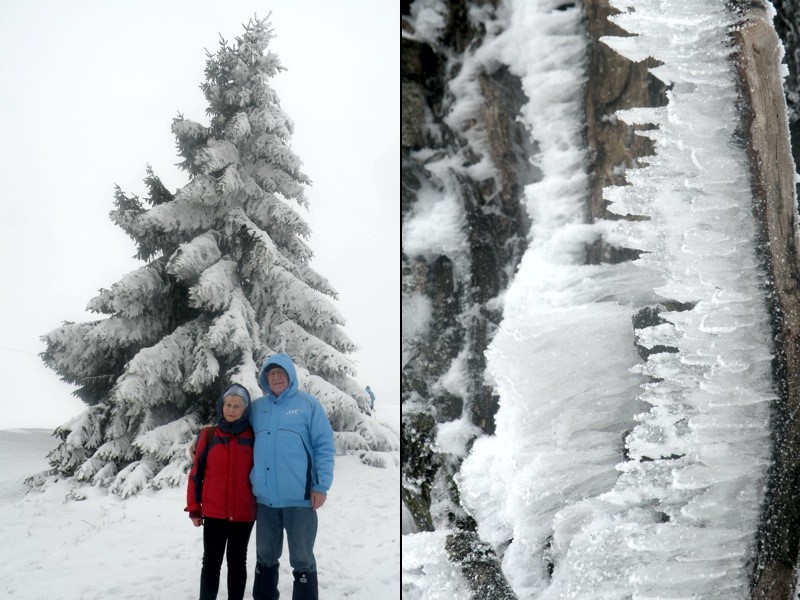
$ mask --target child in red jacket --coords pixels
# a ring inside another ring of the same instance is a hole
[[[217,597],[222,561],[227,545],[228,595],[229,600],[242,600],[247,579],[246,564],[247,547],[256,516],[256,500],[252,493],[249,476],[253,463],[253,431],[249,423],[251,402],[248,390],[235,383],[223,393],[217,404],[217,426],[201,430],[197,442],[196,457],[189,476],[186,508],[194,525],[204,527],[203,535],[204,553],[201,573],[200,600],[213,600]]]

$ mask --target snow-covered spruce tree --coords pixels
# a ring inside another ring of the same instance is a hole
[[[85,412],[55,430],[62,443],[48,456],[54,473],[105,486],[125,498],[147,485],[178,484],[188,467],[185,449],[198,427],[211,420],[220,391],[233,381],[243,384],[258,397],[257,370],[266,355],[283,350],[295,359],[303,387],[322,401],[335,431],[337,451],[397,451],[397,436],[370,417],[368,398],[353,378],[356,369],[346,355],[357,349],[340,328],[345,322],[330,300],[337,295],[328,282],[310,268],[309,227],[295,209],[308,206],[303,187],[310,183],[289,144],[293,126],[267,81],[283,69],[277,57],[267,49],[272,33],[266,21],[252,20],[232,46],[222,39],[219,50],[208,58],[203,90],[208,102],[209,126],[178,117],[172,127],[189,182],[172,195],[149,167],[145,181],[149,193],[143,200],[117,189],[111,219],[133,238],[143,264],[89,302],[88,309],[107,317],[86,323],[67,323],[42,337],[48,345],[42,359],[66,381],[80,386],[76,393],[88,406]]]

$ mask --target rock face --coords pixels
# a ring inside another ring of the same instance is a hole
[[[534,177],[527,134],[515,118],[524,99],[518,79],[502,67],[475,73],[482,100],[465,121],[454,127],[449,116],[458,99],[449,84],[460,75],[468,48],[479,44],[484,34],[483,24],[467,18],[467,2],[451,2],[442,34],[436,42],[415,38],[412,21],[404,16],[401,25],[406,33],[401,42],[402,111],[401,116],[401,206],[404,224],[408,224],[420,209],[425,194],[449,198],[456,206],[462,222],[458,247],[418,252],[402,250],[402,288],[404,296],[404,327],[419,330],[413,335],[404,335],[404,362],[402,370],[403,499],[419,529],[430,529],[444,520],[451,525],[470,526],[460,513],[452,477],[458,459],[433,449],[438,424],[465,418],[475,426],[474,432],[492,433],[497,399],[483,379],[485,364],[483,353],[501,316],[490,302],[504,290],[525,247],[527,222],[520,202],[524,185]],[[453,504],[431,512],[430,491],[433,485],[445,485]],[[490,170],[470,169],[482,161]],[[490,19],[492,2],[483,3]]]
[[[529,224],[521,203],[524,186],[539,177],[529,158],[537,153],[516,117],[525,101],[518,78],[500,65],[474,73],[481,102],[463,119],[452,118],[460,99],[458,81],[470,57],[496,22],[495,1],[455,0],[447,3],[439,34],[434,40],[416,30],[412,2],[402,2],[401,89],[401,205],[404,230],[427,205],[431,196],[448,198],[459,208],[461,239],[422,251],[404,247],[401,259],[403,300],[402,433],[402,497],[419,531],[443,527],[456,529],[446,548],[475,590],[490,580],[497,598],[513,598],[492,552],[477,537],[472,519],[461,509],[454,479],[463,455],[453,454],[439,436],[442,430],[461,420],[471,424],[470,438],[493,432],[497,401],[484,379],[484,352],[502,316],[493,302],[506,288],[525,249]],[[749,153],[752,184],[763,244],[759,254],[770,275],[772,325],[775,338],[774,376],[779,399],[774,409],[775,462],[770,477],[753,586],[753,598],[790,598],[800,539],[800,419],[800,327],[800,263],[797,250],[797,215],[794,174],[800,153],[800,10],[794,0],[772,0],[777,12],[773,29],[763,1],[729,0],[729,7],[741,14],[742,27],[731,34],[738,51],[742,100],[741,138]],[[607,212],[602,190],[609,185],[625,185],[624,172],[652,153],[651,142],[613,116],[620,108],[665,106],[667,90],[647,72],[656,63],[651,59],[633,64],[598,41],[605,35],[625,35],[607,17],[614,12],[608,0],[583,0],[589,50],[585,93],[586,143],[590,153],[588,211],[591,220],[619,218]],[[586,263],[619,262],[636,258],[636,252],[599,242],[586,249]],[[660,306],[641,312],[637,328],[658,323]],[[783,40],[790,74],[781,81],[781,47],[775,29]]]
[[[643,126],[630,126],[615,118],[616,111],[629,108],[647,106],[664,106],[667,101],[663,84],[647,71],[658,63],[651,58],[636,64],[627,60],[599,41],[602,36],[627,36],[626,32],[608,20],[609,15],[619,12],[609,7],[609,0],[585,0],[584,7],[590,51],[585,102],[587,126],[587,144],[592,156],[592,163],[589,167],[590,179],[590,192],[589,207],[591,218],[615,219],[616,215],[608,212],[602,194],[603,187],[625,184],[623,170],[635,167],[641,158],[652,154],[652,141],[634,133]],[[599,262],[604,255],[592,255],[589,262]]]
[[[756,215],[759,223],[763,245],[758,251],[771,277],[768,283],[775,352],[773,372],[779,400],[773,411],[774,460],[762,520],[752,597],[762,599],[789,599],[792,595],[800,538],[800,511],[796,510],[800,491],[800,421],[796,416],[800,410],[800,264],[798,256],[796,189],[794,175],[800,155],[800,11],[795,2],[778,0],[774,3],[777,13],[773,27],[763,2],[733,1],[730,7],[741,14],[742,27],[732,34],[738,53],[742,109],[741,137],[748,151]],[[607,117],[617,109],[632,106],[656,106],[665,104],[664,90],[644,73],[652,59],[634,66],[594,42],[588,75],[586,103],[588,145],[593,154],[590,212],[594,218],[609,218],[600,200],[603,186],[621,183],[614,180],[617,165],[631,166],[651,150]],[[603,35],[619,35],[605,18],[610,13],[607,0],[586,0],[587,29],[593,42]],[[594,248],[589,261],[608,260],[611,255],[625,257],[625,249]],[[789,66],[782,89],[781,59]],[[626,142],[633,137],[643,145],[634,146]],[[781,41],[786,52],[782,58]],[[657,319],[657,311],[649,317]]]
[[[482,5],[486,21],[493,18],[494,2],[450,1],[441,35],[434,41],[417,35],[410,17],[410,4],[403,4],[401,56],[401,208],[404,227],[410,227],[430,196],[447,199],[460,221],[457,241],[424,250],[403,248],[401,257],[404,341],[401,387],[402,409],[402,497],[419,531],[442,526],[456,529],[446,548],[454,563],[461,565],[468,583],[483,594],[491,587],[493,599],[513,598],[493,551],[477,539],[472,521],[461,509],[453,477],[462,458],[435,443],[441,424],[464,421],[469,443],[479,434],[493,432],[498,400],[484,380],[485,364],[484,352],[502,315],[491,303],[506,288],[526,245],[527,221],[521,201],[524,186],[535,178],[527,132],[515,119],[524,100],[519,80],[504,67],[478,68],[474,75],[482,101],[459,123],[450,117],[460,95],[450,84],[463,72],[470,48],[478,45],[485,34],[485,23],[467,17],[469,4]],[[436,501],[432,507],[432,490],[437,490]]]
[[[773,374],[779,401],[773,409],[774,460],[762,520],[756,568],[753,579],[753,597],[761,599],[792,598],[797,557],[800,546],[800,511],[796,510],[800,492],[800,421],[796,416],[800,410],[800,262],[798,254],[795,165],[800,157],[800,7],[793,1],[774,1],[777,14],[773,25],[763,2],[733,1],[729,6],[740,14],[742,26],[731,35],[737,47],[741,96],[741,137],[748,151],[756,214],[763,244],[758,250],[770,276],[768,286],[774,342]],[[645,140],[626,131],[609,117],[616,110],[633,106],[657,106],[665,104],[664,89],[645,73],[653,59],[634,65],[596,43],[601,35],[620,35],[606,19],[611,12],[607,0],[586,0],[584,7],[592,51],[589,66],[586,98],[587,144],[594,156],[591,172],[590,213],[593,218],[610,218],[602,203],[602,187],[624,183],[614,179],[619,166],[631,167],[651,152]],[[623,249],[594,247],[588,261],[623,260],[630,255]],[[789,66],[782,89],[781,59]],[[659,320],[656,307],[643,317]],[[781,41],[787,53],[782,58]],[[638,139],[638,146],[629,142]]]
[[[459,520],[458,500],[449,479],[458,464],[433,450],[438,423],[454,421],[465,415],[481,432],[492,434],[496,400],[483,380],[485,365],[483,353],[501,316],[490,304],[505,289],[524,250],[528,222],[521,201],[524,186],[538,176],[529,159],[537,153],[516,116],[525,100],[518,79],[503,66],[476,74],[482,102],[463,130],[453,130],[447,115],[456,100],[448,86],[459,74],[467,49],[480,44],[484,32],[466,17],[467,4],[463,1],[450,3],[443,35],[436,44],[414,38],[412,21],[404,18],[401,24],[408,36],[401,41],[401,158],[401,206],[404,223],[411,220],[424,190],[456,197],[464,215],[465,257],[446,252],[424,256],[402,253],[402,282],[404,297],[404,327],[421,318],[413,309],[412,298],[427,298],[430,326],[418,338],[404,336],[404,361],[402,373],[403,422],[403,498],[419,529],[434,528],[437,517],[430,512],[430,489],[440,475],[454,502],[443,517],[454,522]],[[588,32],[591,41],[590,76],[586,92],[587,142],[592,153],[591,218],[614,218],[605,209],[602,187],[621,183],[621,165],[630,166],[651,152],[649,139],[632,134],[637,129],[613,118],[614,112],[627,107],[663,105],[666,101],[662,84],[647,72],[653,61],[631,64],[597,40],[602,36],[622,32],[606,18],[612,11],[606,0],[589,0],[585,7]],[[598,243],[587,249],[587,262],[619,261],[636,257],[632,252]],[[439,384],[458,361],[463,361],[467,380],[460,395]],[[488,158],[494,168],[494,176],[478,180],[469,174],[468,167]],[[442,175],[442,158],[457,158],[463,168],[450,168]]]

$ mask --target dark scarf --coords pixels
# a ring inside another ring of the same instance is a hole
[[[241,434],[249,425],[249,411],[247,409],[241,418],[234,422],[228,422],[223,416],[219,416],[217,420],[217,425],[220,430],[228,434]]]

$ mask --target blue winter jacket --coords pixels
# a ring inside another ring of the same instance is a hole
[[[326,494],[332,484],[334,465],[335,449],[332,428],[321,403],[313,396],[299,390],[296,372],[293,362],[287,354],[280,353],[272,356],[263,365],[258,377],[259,385],[266,394],[253,402],[251,409],[251,423],[255,433],[254,465],[250,475],[253,491],[259,503],[271,507],[311,506],[310,495],[312,491]],[[289,387],[276,397],[269,388],[266,372],[270,365],[278,365],[286,371],[289,377]]]

